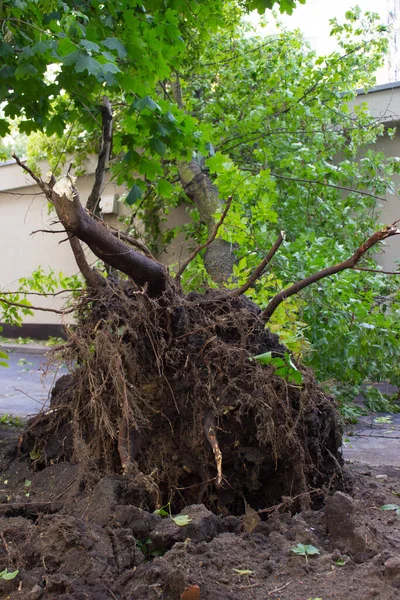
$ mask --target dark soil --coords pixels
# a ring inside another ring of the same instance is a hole
[[[258,308],[244,297],[233,297],[219,291],[185,295],[173,288],[157,301],[148,297],[130,282],[109,280],[97,296],[80,299],[78,327],[71,331],[61,357],[71,365],[71,374],[60,379],[53,389],[49,411],[32,419],[17,441],[3,451],[0,514],[0,568],[20,571],[13,581],[0,581],[0,592],[4,598],[81,600],[86,599],[242,600],[275,598],[301,600],[310,598],[363,600],[371,593],[385,600],[397,597],[400,587],[399,535],[394,526],[398,517],[376,507],[393,501],[397,483],[395,470],[384,483],[370,474],[344,475],[341,451],[341,424],[333,398],[325,394],[310,371],[297,364],[303,380],[294,384],[287,375],[279,376],[272,364],[260,365],[253,356],[270,351],[272,357],[285,357],[287,350],[265,326]],[[298,543],[314,545],[321,553],[307,560],[291,551]],[[184,523],[173,520],[179,513]]]
[[[371,598],[394,600],[400,597],[400,541],[399,518],[394,511],[380,511],[382,504],[397,503],[400,492],[400,469],[349,465],[345,475],[345,492],[319,494],[320,509],[293,512],[291,502],[257,512],[248,507],[242,516],[216,515],[201,504],[186,506],[182,512],[192,518],[189,524],[180,527],[169,517],[162,518],[141,508],[145,494],[133,475],[108,475],[88,486],[87,478],[77,464],[57,463],[38,472],[24,459],[12,459],[17,439],[1,454],[0,569],[19,570],[18,576],[12,581],[0,581],[0,598],[12,600],[60,599],[67,600],[154,600],[268,600],[307,600],[312,597],[327,600],[364,600]],[[321,553],[306,560],[290,551],[299,543],[314,545]],[[10,439],[10,430],[3,427],[1,437]]]
[[[280,502],[283,496],[297,497],[297,507],[310,505],[310,491],[323,487],[338,488],[341,476],[341,427],[335,403],[317,384],[311,371],[298,364],[303,380],[301,386],[275,375],[274,366],[258,364],[252,357],[270,351],[274,357],[284,356],[287,350],[265,326],[257,306],[244,297],[231,297],[220,291],[184,296],[176,293],[158,300],[151,299],[137,291],[131,282],[110,282],[97,298],[82,299],[77,330],[71,332],[62,359],[73,365],[72,374],[59,379],[52,393],[51,411],[32,420],[20,446],[21,453],[37,457],[36,466],[41,468],[55,462],[78,462],[89,477],[117,473],[132,474],[141,484],[143,509],[152,510],[171,502],[175,513],[191,504],[203,504],[216,514],[242,514],[245,500],[253,509],[262,509]]]

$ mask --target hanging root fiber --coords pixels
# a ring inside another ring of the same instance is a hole
[[[62,352],[62,360],[69,364],[71,374],[61,378],[53,389],[50,411],[32,419],[21,443],[21,452],[30,452],[38,464],[59,461],[77,461],[90,473],[122,473],[140,480],[148,495],[148,509],[171,502],[176,511],[187,504],[203,502],[213,511],[241,513],[244,500],[256,510],[281,502],[283,496],[306,498],[309,490],[338,483],[342,459],[340,453],[341,433],[337,411],[332,399],[321,390],[310,371],[300,366],[303,382],[299,387],[275,375],[273,366],[259,364],[250,357],[270,350],[275,356],[287,351],[265,326],[258,308],[243,296],[234,297],[211,291],[203,295],[194,293],[183,296],[171,290],[156,300],[143,293],[130,281],[109,281],[95,296],[80,303],[78,323],[69,333],[69,340]]]

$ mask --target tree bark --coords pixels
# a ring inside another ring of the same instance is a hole
[[[214,215],[222,206],[222,201],[220,200],[217,187],[212,183],[204,168],[204,159],[193,158],[189,163],[181,161],[178,165],[178,170],[179,176],[184,192],[194,203],[198,208],[202,221],[207,225],[210,235],[214,229],[215,223]],[[220,238],[207,247],[204,257],[204,263],[207,271],[213,280],[218,283],[223,283],[227,281],[232,274],[235,261],[232,244]]]
[[[104,225],[92,218],[82,207],[77,189],[74,187],[73,178],[67,176],[60,179],[53,187],[51,193],[51,198],[60,221],[68,233],[74,235],[86,244],[96,256],[109,265],[121,271],[130,277],[134,282],[142,287],[146,285],[149,295],[158,296],[166,289],[167,279],[167,272],[164,266],[127,246],[122,240],[117,237]]]

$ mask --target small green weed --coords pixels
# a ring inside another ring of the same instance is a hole
[[[7,581],[10,580],[14,579],[19,573],[19,570],[16,570],[12,572],[9,572],[7,568],[0,572],[0,578]]]
[[[171,520],[175,522],[175,524],[181,527],[188,525],[192,520],[187,514],[172,516],[170,502],[167,503],[167,504],[159,509],[155,510],[154,513],[162,517],[167,517],[171,518]]]
[[[16,427],[22,427],[24,426],[24,422],[21,418],[17,416],[13,416],[7,413],[5,414],[0,416],[0,423],[6,425],[10,425]]]
[[[308,562],[308,557],[311,556],[315,555],[320,554],[320,552],[317,548],[312,545],[306,545],[299,543],[296,547],[292,547],[290,550],[294,553],[305,557],[307,564]]]
[[[400,515],[400,506],[396,504],[386,504],[380,507],[382,511],[395,511],[397,515]]]
[[[152,540],[152,539],[148,537],[143,540],[136,540],[136,545],[142,552],[146,559],[146,560],[150,560],[153,558],[158,557],[163,555],[165,553],[161,550],[151,550]]]

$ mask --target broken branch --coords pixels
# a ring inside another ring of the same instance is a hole
[[[400,230],[396,227],[398,220],[391,225],[384,228],[374,233],[359,247],[355,251],[351,257],[340,263],[323,269],[297,282],[275,295],[261,314],[261,316],[265,321],[269,320],[279,305],[286,299],[291,296],[296,294],[306,287],[324,278],[335,274],[347,269],[352,269],[366,252],[375,245],[380,242],[389,237],[400,234]]]

